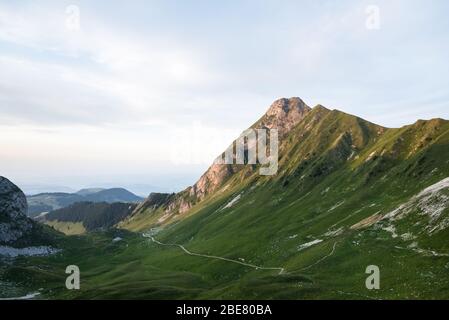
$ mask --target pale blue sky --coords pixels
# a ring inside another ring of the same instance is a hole
[[[300,96],[308,105],[320,104],[348,112],[386,126],[401,126],[420,118],[449,117],[449,34],[449,1],[390,0],[384,1],[96,1],[0,1],[0,173],[22,184],[60,184],[75,188],[84,186],[148,184],[167,189],[178,189],[194,182],[217,154],[237,135],[263,114],[273,100],[280,97]],[[367,20],[373,16],[366,9],[374,5],[379,9],[379,29],[367,29]],[[73,4],[79,11],[79,29],[73,22]]]

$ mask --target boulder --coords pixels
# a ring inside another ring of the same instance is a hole
[[[32,221],[27,216],[27,202],[25,194],[17,186],[7,179],[0,176],[0,244],[13,244],[30,232],[33,227]]]

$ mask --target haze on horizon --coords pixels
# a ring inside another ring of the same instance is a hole
[[[276,98],[298,96],[311,106],[318,104],[348,112],[384,126],[397,127],[423,119],[439,117],[449,119],[449,40],[449,3],[445,1],[396,0],[392,1],[213,1],[39,1],[0,1],[0,173],[22,186],[38,185],[65,186],[74,189],[85,187],[120,186],[158,191],[176,191],[194,182],[220,152],[244,129],[256,121]],[[378,24],[372,25],[373,9],[378,11]]]

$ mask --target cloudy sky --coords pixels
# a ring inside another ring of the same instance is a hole
[[[386,1],[266,1],[147,1],[0,1],[0,173],[25,187],[32,185],[66,186],[72,188],[115,185],[176,190],[194,182],[213,159],[237,135],[261,116],[275,98],[298,96],[311,106],[319,103],[361,116],[379,124],[395,127],[414,122],[417,118],[449,117],[449,34],[449,1],[390,0]]]

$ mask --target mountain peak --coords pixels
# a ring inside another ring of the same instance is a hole
[[[269,116],[279,116],[283,114],[287,114],[299,112],[303,112],[304,110],[309,108],[304,102],[303,100],[298,97],[293,97],[289,98],[281,98],[274,101],[271,105],[266,114]]]
[[[297,97],[293,97],[291,98],[282,98],[278,99],[273,102],[264,116],[256,125],[260,127],[265,127],[271,129],[277,129],[281,138],[305,117],[304,116],[312,109],[305,104],[303,100]]]

